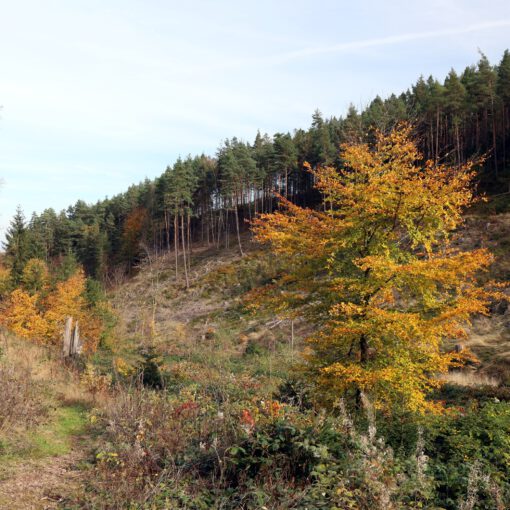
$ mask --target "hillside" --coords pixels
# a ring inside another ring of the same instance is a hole
[[[8,260],[3,272],[2,325],[11,332],[2,373],[10,390],[11,409],[3,409],[5,478],[1,490],[7,504],[16,498],[17,488],[25,485],[22,505],[36,508],[160,510],[170,508],[227,510],[345,508],[371,510],[504,508],[510,501],[510,472],[507,460],[510,437],[508,262],[506,255],[510,218],[506,193],[480,201],[475,196],[476,173],[472,163],[454,167],[430,160],[423,163],[410,125],[377,134],[376,144],[353,143],[342,147],[343,167],[307,167],[322,205],[306,208],[280,195],[278,207],[259,210],[247,231],[241,227],[237,208],[218,209],[218,235],[194,240],[190,210],[177,208],[174,220],[175,245],[151,249],[132,231],[143,228],[141,211],[129,219],[126,235],[140,250],[130,266],[116,265],[104,285],[85,273],[72,251],[49,261],[38,258]],[[22,217],[17,217],[18,234],[24,232]]]
[[[237,249],[218,249],[196,245],[191,260],[190,285],[186,290],[182,277],[176,283],[173,255],[157,257],[143,263],[135,275],[113,291],[112,298],[113,307],[121,318],[126,336],[136,338],[153,338],[156,346],[179,352],[181,347],[187,350],[195,348],[201,352],[205,347],[228,354],[243,355],[247,341],[256,337],[267,347],[277,341],[290,340],[290,323],[269,317],[254,317],[244,308],[243,299],[244,294],[271,276],[275,269],[263,252],[246,238],[244,242],[244,256],[240,255]],[[211,339],[218,341],[226,340],[225,345],[210,344]],[[299,335],[301,329],[295,326],[295,335]]]
[[[38,508],[103,509],[215,508],[227,510],[337,508],[379,509],[444,508],[504,507],[510,496],[506,455],[510,435],[508,306],[505,287],[493,282],[509,280],[506,248],[509,212],[493,213],[501,201],[474,204],[471,165],[452,168],[431,161],[421,166],[409,126],[380,135],[374,148],[359,143],[346,146],[342,154],[348,172],[327,167],[313,170],[316,188],[323,194],[323,208],[304,208],[281,197],[281,206],[274,213],[258,215],[249,233],[225,231],[224,244],[209,238],[193,244],[184,212],[180,210],[182,250],[151,251],[139,240],[146,255],[130,268],[112,273],[109,293],[84,273],[70,253],[53,266],[38,258],[5,270],[2,324],[23,339],[9,338],[1,371],[9,396],[3,413],[4,479],[0,491],[7,505]],[[77,353],[61,358],[62,324],[70,332]]]
[[[231,401],[229,405],[222,404],[222,414],[230,405],[252,407],[253,397],[270,402],[288,376],[291,362],[299,360],[303,339],[313,330],[302,321],[281,321],[272,316],[253,315],[242,305],[245,293],[271,276],[277,269],[276,261],[245,236],[243,240],[245,256],[241,257],[238,250],[194,245],[188,289],[182,277],[176,281],[173,254],[151,257],[138,267],[135,275],[126,278],[110,291],[110,299],[118,321],[115,332],[116,341],[97,354],[94,363],[96,374],[111,373],[111,367],[129,372],[144,363],[153,361],[162,380],[151,380],[149,384],[162,382],[174,394],[194,395],[190,401],[202,404],[213,395],[221,395],[219,402]],[[131,492],[116,483],[98,461],[119,438],[113,424],[120,419],[118,401],[126,398],[119,387],[109,396],[94,383],[61,365],[51,352],[4,335],[1,376],[5,378],[5,367],[12,366],[22,371],[26,386],[25,396],[32,395],[21,416],[28,428],[20,430],[16,423],[4,428],[0,489],[0,504],[11,509],[90,508],[123,508],[121,501]],[[461,374],[453,372],[449,378],[451,387],[482,390],[489,384],[495,388],[508,380],[510,361],[509,310],[501,304],[492,318],[476,317],[465,342],[482,361]],[[507,279],[509,270],[506,250],[510,221],[510,214],[478,214],[469,216],[459,239],[466,248],[485,243],[498,256],[492,270],[493,276]],[[104,482],[116,490],[112,500],[105,499],[101,487]],[[183,508],[201,508],[197,502],[186,506],[178,495],[173,495]],[[123,433],[124,441],[130,441],[127,428]],[[110,424],[104,429],[95,427],[99,423]],[[163,441],[163,436],[156,435],[151,440]],[[135,423],[145,415],[134,414]]]
[[[176,285],[173,254],[160,256],[144,262],[137,270],[137,274],[114,289],[111,296],[114,309],[122,320],[123,335],[134,338],[154,338],[154,345],[161,353],[189,355],[190,350],[203,353],[205,348],[223,352],[226,357],[242,355],[250,340],[267,345],[291,342],[291,326],[289,321],[279,321],[271,317],[252,316],[243,307],[243,295],[271,276],[267,260],[261,257],[260,247],[245,237],[243,243],[246,256],[241,257],[237,248],[218,250],[214,247],[195,246],[191,261],[190,288],[186,289],[182,277]],[[504,301],[493,308],[491,317],[476,317],[464,343],[480,358],[480,364],[468,371],[475,383],[478,375],[483,383],[486,376],[488,382],[506,382],[510,372],[510,309]],[[507,256],[510,233],[510,213],[495,214],[489,210],[468,215],[464,226],[458,234],[460,248],[469,249],[485,246],[496,256],[488,277],[507,282],[510,278],[510,263]],[[300,341],[310,333],[311,327],[297,320],[294,326],[295,350],[302,348]]]
[[[488,317],[478,317],[474,319],[465,344],[471,348],[481,362],[477,369],[477,373],[482,377],[489,376],[486,382],[493,383],[508,383],[510,371],[510,310],[506,302],[502,301],[491,308],[492,315]],[[499,281],[507,282],[510,278],[510,266],[508,256],[508,245],[510,233],[510,213],[501,214],[480,214],[468,216],[464,227],[460,235],[460,246],[467,249],[485,246],[494,254],[495,260],[490,270],[489,277]]]
[[[90,417],[105,412],[118,396],[118,389],[108,394],[96,384],[102,373],[110,378],[120,358],[131,370],[138,371],[146,353],[150,351],[169,384],[177,382],[181,388],[194,384],[216,385],[217,391],[228,392],[236,380],[256,389],[259,395],[271,399],[290,363],[298,354],[303,327],[296,323],[292,345],[290,324],[267,317],[252,318],[242,307],[240,299],[245,290],[265,276],[260,270],[264,264],[256,258],[257,249],[245,238],[247,256],[241,258],[237,251],[195,246],[191,264],[190,287],[186,289],[182,280],[176,282],[172,255],[149,259],[137,269],[137,274],[112,289],[110,299],[118,321],[115,331],[116,343],[98,353],[91,365],[92,375],[89,379],[80,366],[62,365],[57,352],[33,345],[8,333],[3,333],[0,375],[8,400],[0,414],[3,421],[0,487],[0,507],[14,510],[68,508],[68,504],[78,504],[89,481],[95,477],[93,465],[105,431],[91,427]],[[16,386],[23,379],[22,395],[16,395]],[[89,504],[104,507],[95,500]],[[14,412],[14,421],[7,416]]]

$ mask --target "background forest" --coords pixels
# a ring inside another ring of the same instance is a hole
[[[478,63],[458,74],[454,69],[442,80],[421,77],[409,91],[383,99],[377,97],[360,113],[352,105],[344,117],[324,119],[319,111],[315,112],[309,130],[297,130],[292,133],[258,134],[252,143],[234,138],[225,141],[214,156],[198,155],[179,159],[159,177],[130,187],[126,192],[92,205],[79,201],[61,213],[49,209],[26,220],[21,209],[13,220],[6,237],[6,253],[15,283],[19,282],[24,265],[32,258],[58,263],[67,256],[74,256],[88,276],[103,282],[110,282],[118,269],[129,272],[147,252],[158,254],[177,246],[176,255],[182,256],[181,272],[187,272],[192,241],[200,241],[212,245],[229,247],[231,233],[242,252],[238,234],[257,213],[272,211],[276,205],[274,191],[299,204],[317,205],[319,197],[313,189],[313,177],[303,166],[306,161],[312,166],[341,164],[338,148],[341,143],[372,139],[375,129],[386,131],[403,120],[413,123],[424,158],[459,165],[474,157],[486,157],[485,163],[479,169],[479,191],[491,194],[507,193],[510,180],[508,173],[510,154],[510,53],[507,49],[498,65],[491,64],[483,54]]]

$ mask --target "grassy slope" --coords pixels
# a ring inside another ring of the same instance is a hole
[[[43,509],[57,508],[58,503],[75,490],[80,476],[78,466],[86,457],[91,447],[90,440],[87,436],[87,415],[90,404],[90,396],[85,393],[74,375],[46,350],[9,336],[4,336],[2,364],[17,367],[34,391],[32,396],[25,394],[25,399],[34,398],[32,405],[23,407],[22,401],[18,405],[23,409],[19,417],[4,427],[0,434],[1,449],[0,454],[0,508],[19,509]]]
[[[120,336],[128,341],[131,346],[149,344],[160,354],[168,365],[183,362],[199,365],[202,369],[214,371],[217,376],[230,372],[245,372],[251,375],[259,374],[267,378],[267,382],[285,368],[295,353],[292,348],[291,325],[285,321],[280,322],[274,317],[254,317],[242,306],[241,297],[249,288],[261,281],[274,270],[270,262],[260,258],[254,248],[246,241],[247,256],[242,258],[235,249],[218,251],[213,248],[196,248],[193,256],[189,290],[185,290],[182,277],[176,284],[172,253],[145,264],[136,276],[124,283],[113,293],[112,302],[115,310],[121,319]],[[299,340],[306,334],[306,324],[296,323],[294,329],[294,351],[299,348]],[[248,354],[254,350],[264,355],[257,356],[255,364]]]
[[[272,317],[253,319],[241,308],[240,297],[250,286],[261,281],[270,270],[262,264],[257,265],[255,248],[246,242],[248,257],[243,260],[235,250],[200,249],[194,253],[190,289],[185,291],[182,279],[176,286],[172,254],[161,257],[143,266],[136,276],[119,287],[113,294],[113,303],[124,324],[123,336],[138,342],[151,337],[161,353],[170,359],[197,356],[205,363],[239,363],[239,355],[244,352],[250,339],[272,349],[290,342],[290,324],[286,321],[275,326],[277,321]],[[472,349],[482,362],[477,369],[469,371],[468,377],[457,378],[457,383],[466,384],[508,382],[510,370],[510,309],[501,304],[495,307],[491,316],[475,318],[464,343]],[[510,281],[510,213],[496,214],[486,207],[469,215],[457,242],[463,250],[486,246],[496,257],[488,277],[501,281]],[[304,324],[297,324],[296,331],[297,344],[309,332]],[[213,342],[206,342],[210,330],[214,331]],[[209,360],[204,358],[207,352]]]
[[[479,317],[474,319],[473,324],[469,331],[469,336],[465,343],[475,352],[481,361],[479,372],[484,375],[492,376],[496,380],[509,384],[510,380],[510,309],[504,302],[494,306],[490,317]],[[495,255],[495,260],[488,277],[500,281],[510,281],[510,212],[496,215],[484,212],[468,216],[461,237],[460,245],[465,249],[486,247]]]

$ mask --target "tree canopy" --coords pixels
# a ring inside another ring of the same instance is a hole
[[[323,210],[300,207],[281,197],[282,210],[260,216],[254,223],[256,239],[269,245],[287,269],[277,281],[253,293],[253,302],[284,314],[300,313],[317,326],[317,332],[310,338],[307,369],[321,388],[325,400],[333,402],[342,395],[368,393],[378,407],[423,412],[437,410],[440,405],[426,398],[430,391],[441,384],[440,376],[459,360],[455,353],[444,350],[444,341],[462,338],[465,334],[464,327],[473,313],[485,313],[492,293],[478,284],[477,275],[488,267],[493,257],[484,248],[463,252],[452,243],[456,230],[462,222],[461,210],[473,202],[473,180],[475,176],[471,162],[457,168],[429,160],[424,162],[408,127],[402,127],[385,134],[377,131],[374,145],[355,143],[343,145],[341,153],[343,164],[340,169],[330,166],[310,168],[323,199]]]

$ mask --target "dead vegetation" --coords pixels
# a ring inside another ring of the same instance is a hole
[[[77,489],[81,475],[78,465],[86,459],[91,445],[82,440],[86,425],[86,413],[92,401],[91,396],[79,382],[76,372],[69,366],[64,366],[57,353],[48,348],[18,339],[3,331],[1,338],[0,381],[2,392],[0,403],[0,508],[16,510],[40,510],[57,508],[66,497]]]
[[[0,401],[0,434],[5,435],[13,433],[16,429],[25,429],[35,426],[46,416],[47,411],[40,394],[41,389],[39,381],[42,373],[37,373],[37,364],[33,348],[28,348],[23,351],[13,348],[11,343],[7,340],[8,336],[2,332],[0,368],[0,386],[2,390],[2,397]]]
[[[290,321],[279,321],[272,317],[252,317],[243,305],[242,298],[244,293],[271,276],[278,266],[245,240],[245,256],[241,257],[236,249],[218,251],[214,248],[194,248],[189,278],[190,284],[187,290],[182,281],[175,282],[173,253],[146,261],[135,276],[112,293],[113,308],[120,318],[119,337],[132,338],[136,344],[149,344],[163,356],[191,358],[208,355],[218,365],[223,361],[257,349],[270,350],[275,348],[278,342],[294,343],[297,350],[299,339],[304,337],[308,326],[298,320],[292,328]]]
[[[480,362],[476,372],[471,371],[467,378],[473,381],[497,381],[508,384],[510,375],[510,310],[508,302],[502,301],[491,305],[491,316],[475,317],[468,331],[468,336],[464,343],[479,358]],[[465,226],[459,234],[456,244],[464,248],[474,248],[485,247],[489,249],[495,258],[489,274],[482,277],[503,282],[510,280],[510,216],[510,212],[501,214],[479,214],[467,216]],[[453,374],[453,378],[460,377]]]

